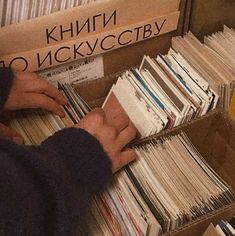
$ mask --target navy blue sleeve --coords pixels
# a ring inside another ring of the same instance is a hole
[[[46,140],[39,146],[20,146],[6,140],[0,140],[0,234],[7,235],[54,235],[58,236],[71,235],[77,235],[77,232],[82,223],[88,207],[89,202],[93,194],[103,190],[112,179],[112,173],[111,162],[97,139],[82,129],[68,128],[58,132]]]
[[[13,71],[9,68],[0,68],[0,110],[2,109],[7,99],[10,92],[10,91],[14,77],[14,75]]]

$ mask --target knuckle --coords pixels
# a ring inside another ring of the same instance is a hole
[[[136,137],[137,133],[137,131],[135,127],[133,126],[131,126],[129,130],[129,134],[132,139],[134,139]]]
[[[129,118],[127,114],[123,113],[121,113],[121,115],[119,116],[121,116],[123,120],[129,121]]]
[[[94,122],[98,124],[102,124],[104,120],[103,116],[99,113],[92,113],[90,117],[91,118],[95,121]]]
[[[106,131],[109,136],[109,137],[114,138],[118,136],[118,132],[115,128],[114,126],[107,126],[106,129]]]
[[[40,81],[42,88],[46,90],[47,89],[51,87],[51,85],[48,81],[44,80],[38,79]]]
[[[35,73],[30,73],[32,74],[28,73],[28,76],[32,76],[33,79],[38,79],[39,78],[37,74]]]

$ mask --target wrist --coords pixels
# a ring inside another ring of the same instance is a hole
[[[87,187],[87,192],[94,193],[103,190],[112,179],[112,171],[111,162],[98,140],[86,131],[82,129],[74,128],[66,128],[56,133],[43,142],[42,146],[48,149],[52,150],[56,152],[60,155],[71,170],[71,174],[73,174],[78,181],[83,183],[83,185]]]

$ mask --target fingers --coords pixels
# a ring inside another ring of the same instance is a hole
[[[35,79],[40,77],[35,73],[27,72],[26,72],[14,71],[14,74],[17,80],[30,80]]]
[[[91,134],[97,137],[98,134],[103,132],[100,131],[102,130],[104,126],[105,114],[103,110],[104,109],[97,108],[87,114],[76,126],[77,128],[81,128],[84,129]]]
[[[95,109],[83,118],[76,126],[76,127],[84,129],[92,135],[95,136],[102,145],[105,151],[108,155],[112,163],[112,169],[114,172],[118,170],[130,162],[135,159],[136,155],[134,151],[130,149],[123,150],[124,147],[132,140],[136,137],[137,131],[133,124],[130,121],[127,115],[123,113],[116,114],[112,118],[107,120],[106,114],[103,109]]]
[[[118,133],[125,129],[128,126],[129,122],[129,117],[127,115],[123,113],[120,113],[118,114],[114,117],[113,118],[108,120],[106,118],[107,123],[112,126],[115,127],[118,132]]]
[[[116,140],[117,145],[120,149],[124,148],[126,145],[134,139],[136,138],[137,134],[137,130],[131,122],[130,121],[128,127],[127,127],[123,130],[122,130],[118,136],[117,141]]]
[[[59,92],[59,90],[48,82],[42,79],[36,78],[35,79],[27,80],[23,80],[15,81],[15,86],[16,90],[26,93],[33,93],[44,94],[52,98],[58,103],[61,105],[65,105],[67,103],[67,99],[63,96],[63,94]]]
[[[126,150],[121,152],[118,159],[117,157],[113,162],[113,173],[117,171],[126,165],[135,160],[137,156],[134,150],[130,149],[126,149]]]
[[[109,96],[109,97],[104,106],[104,110],[107,118],[107,120],[111,120],[112,119],[118,114],[124,113],[125,115],[125,112],[121,105],[114,94],[112,92]]]
[[[30,73],[14,72],[16,78],[13,83],[10,93],[4,107],[5,110],[18,110],[28,108],[41,108],[46,109],[53,112],[61,117],[65,116],[64,110],[59,106],[67,104],[67,99],[55,87],[48,82],[42,79],[35,73]]]
[[[65,115],[64,111],[63,110],[57,102],[51,98],[43,94],[29,93],[22,93],[24,94],[20,94],[17,105],[17,107],[20,107],[20,109],[33,108],[42,108],[52,112],[61,117],[64,117]]]
[[[93,115],[98,114],[98,116],[101,116],[103,120],[105,117],[105,113],[103,109],[101,108],[96,108],[94,109],[89,113],[87,114],[89,115]]]
[[[6,139],[11,140],[16,143],[19,144],[23,144],[23,138],[14,130],[0,123],[0,137]]]

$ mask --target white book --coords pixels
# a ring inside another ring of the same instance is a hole
[[[152,113],[148,113],[146,103],[143,99],[139,100],[136,96],[136,91],[133,86],[129,83],[127,79],[119,79],[116,84],[117,85],[113,86],[112,90],[114,94],[134,125],[137,129],[141,135],[141,137],[145,137],[148,136],[155,131],[155,127],[152,122]],[[150,118],[149,116],[151,116],[151,120]]]
[[[170,65],[166,63],[165,59],[161,56],[158,56],[157,59],[158,63],[170,74],[175,81],[181,88],[196,104],[200,104],[201,101],[189,87],[175,72]]]
[[[172,55],[171,56],[178,61],[183,68],[195,82],[196,83],[205,91],[207,91],[209,87],[209,83],[191,66],[184,58],[180,53],[177,53],[171,48],[168,53],[168,55]]]
[[[235,230],[231,225],[230,223],[226,222],[226,225],[229,230],[232,234],[234,236],[235,236]]]
[[[63,10],[66,9],[66,0],[61,0],[61,2],[59,10]]]
[[[34,18],[38,16],[38,13],[39,1],[35,0],[31,0],[29,14],[28,18],[30,19]]]
[[[44,7],[44,15],[49,15],[51,13],[52,9],[53,2],[54,1],[50,0],[48,1],[47,1]]]
[[[138,127],[136,126],[137,129],[141,131],[142,137],[146,137],[154,134],[159,132],[163,129],[164,125],[163,121],[161,120],[159,116],[149,104],[144,95],[139,91],[124,77],[123,79],[118,81],[120,83],[117,83],[117,88],[120,88],[120,92],[118,99],[121,99],[123,93],[130,93],[130,100],[134,100],[133,101],[135,105],[131,106],[129,106],[129,100],[123,100],[122,106],[130,116],[131,120],[133,119],[137,121]],[[136,111],[135,107],[139,108]],[[140,116],[144,117],[140,119]]]
[[[4,2],[7,2],[3,0],[0,0],[0,27],[4,26],[4,20],[6,12],[4,12]]]
[[[4,23],[5,26],[10,24],[11,22],[12,14],[13,4],[13,0],[7,0],[5,4],[6,4],[6,11]]]
[[[14,0],[13,2],[12,15],[11,20],[11,24],[12,24],[16,23],[20,21],[20,17],[21,11],[22,10],[20,5],[21,3],[21,1],[19,0]]]
[[[44,6],[45,0],[39,0],[41,1],[37,1],[39,2],[37,8],[37,12],[36,17],[42,16],[44,13]]]
[[[66,5],[66,9],[72,8],[74,4],[73,5],[73,0],[67,0]]]
[[[142,70],[141,73],[142,74],[143,74],[149,86],[149,88],[153,90],[156,95],[158,95],[158,96],[164,104],[168,110],[169,114],[173,113],[175,118],[176,118],[174,122],[174,126],[181,124],[183,117],[180,112],[167,95],[157,82],[153,83],[154,79],[149,71],[145,70],[146,71]]]
[[[23,21],[28,19],[30,8],[30,0],[21,0],[21,3],[20,10],[21,8],[20,13],[20,17],[19,21]]]
[[[191,103],[178,89],[173,83],[166,75],[162,70],[159,65],[148,56],[144,56],[140,68],[140,70],[147,68],[153,76],[156,81],[158,81],[158,83],[166,89],[172,91],[172,94],[170,95],[173,102],[175,99],[179,99],[178,100],[175,104],[179,103],[180,102],[182,104],[178,105],[180,104],[177,105],[178,109],[180,109],[182,115],[187,115],[190,110],[192,104]],[[156,73],[156,78],[155,76]]]
[[[224,232],[222,230],[218,224],[215,228],[217,232],[220,236],[226,236]]]
[[[212,99],[213,98],[211,93],[205,91],[186,73],[178,62],[172,55],[168,55],[167,58],[171,64],[172,68],[174,69],[176,73],[180,75],[181,77],[186,83],[189,87],[201,101],[200,105],[202,108],[201,116],[202,115],[204,115],[207,111],[210,105],[210,102]]]
[[[60,8],[61,0],[52,0],[51,13],[58,11]]]
[[[167,125],[168,121],[167,116],[165,112],[154,100],[151,96],[143,87],[140,82],[136,79],[132,73],[128,72],[125,73],[125,74],[132,85],[139,93],[143,95],[143,98],[146,102],[160,118],[164,125],[164,127]]]

